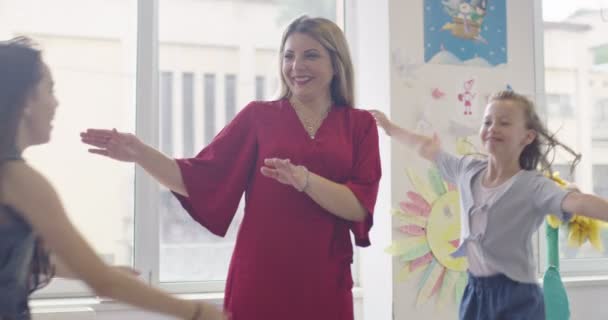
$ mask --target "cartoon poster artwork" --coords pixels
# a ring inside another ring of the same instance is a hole
[[[436,87],[431,90],[431,95],[434,100],[440,100],[444,98],[446,93],[439,88]]]
[[[506,13],[506,0],[424,0],[424,32],[425,62],[437,64],[454,64],[485,67],[494,67],[507,63],[507,36]]]
[[[400,282],[407,281],[415,277],[418,278],[418,294],[415,302],[416,306],[421,306],[434,298],[439,308],[448,304],[458,304],[463,294],[467,279],[466,271],[468,266],[466,258],[452,256],[459,245],[460,227],[460,216],[459,193],[455,186],[444,180],[436,167],[431,167],[426,172],[410,168],[406,169],[408,179],[414,189],[406,192],[406,196],[392,212],[397,222],[397,228],[399,235],[385,251],[399,259],[399,269],[396,281]],[[474,134],[475,130],[455,122],[450,125],[450,132],[464,135],[458,141],[456,150],[459,155],[475,153],[477,149],[465,137]]]
[[[397,230],[406,237],[396,239],[386,252],[397,257],[402,263],[396,281],[405,281],[416,275],[421,275],[418,286],[417,306],[423,305],[433,297],[437,297],[437,304],[442,305],[458,302],[462,296],[466,281],[466,273],[467,263],[465,258],[461,257],[455,258],[450,255],[458,248],[460,231],[460,220],[459,195],[457,190],[442,179],[436,168],[428,169],[426,180],[420,176],[418,170],[407,169],[409,179],[416,189],[406,193],[407,199],[399,203],[399,208],[394,210],[393,214],[400,223]]]
[[[477,94],[473,92],[473,88],[475,81],[474,79],[471,79],[464,82],[462,92],[458,94],[458,99],[460,103],[464,106],[464,115],[472,115],[472,111],[471,108],[473,104],[473,101]]]
[[[421,63],[416,63],[410,58],[405,56],[404,52],[398,49],[393,51],[391,55],[391,60],[397,74],[402,80],[406,87],[411,88],[415,85],[414,84],[418,79],[416,74],[418,70],[423,64]]]

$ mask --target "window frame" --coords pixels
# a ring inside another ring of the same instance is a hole
[[[147,199],[156,198],[159,186],[157,182],[153,180],[139,168],[136,172],[136,198],[135,223],[136,227],[134,251],[137,256],[137,248],[151,246],[143,250],[154,257],[146,257],[139,255],[135,262],[134,267],[142,271],[142,275],[146,276],[148,283],[173,293],[224,293],[225,281],[164,282],[159,281],[160,269],[160,235],[158,198],[151,202]],[[158,32],[159,24],[159,0],[152,0],[146,1],[138,0],[138,17],[144,17],[138,20],[138,47],[137,54],[138,68],[136,92],[137,102],[137,125],[136,135],[153,146],[158,146],[159,122],[158,104],[159,50]],[[336,0],[336,23],[346,32],[345,14],[352,4],[344,0]],[[228,82],[230,76],[234,77],[235,100],[238,97],[238,74],[213,74],[216,91],[218,87],[218,81]],[[359,285],[359,270],[360,258],[356,246],[353,261],[353,280],[355,285]],[[213,96],[217,107],[218,97]],[[139,70],[147,71],[140,74]],[[153,91],[152,95],[146,94]],[[139,212],[145,212],[145,216]]]
[[[174,105],[176,96],[181,99],[182,92],[176,89],[176,84],[183,80],[184,74],[178,70],[160,70],[159,61],[159,0],[133,0],[136,7],[136,44],[135,61],[136,65],[135,84],[135,134],[144,142],[156,148],[163,148],[162,125],[159,121],[162,111],[160,97],[162,75],[170,77],[171,96],[166,98]],[[175,294],[210,293],[224,293],[225,281],[165,282],[160,282],[160,201],[159,196],[162,187],[139,166],[135,166],[133,241],[133,267],[141,273],[140,277],[142,281]],[[62,279],[58,278],[48,287],[33,294],[33,299],[94,298],[94,294],[85,284],[77,280]],[[345,13],[355,5],[343,0],[336,0],[336,23],[345,30]],[[213,75],[214,89],[218,90],[218,81],[226,81],[227,77],[222,74],[193,74],[193,90],[197,90],[198,78],[204,87],[206,75]],[[359,285],[359,270],[360,258],[356,246],[353,267],[353,278],[355,285]],[[236,95],[238,95],[238,75],[234,74]],[[216,105],[218,97],[214,95],[213,100]]]
[[[542,15],[542,0],[534,0],[534,42],[535,52],[534,56],[535,74],[534,80],[536,88],[535,92],[541,93],[537,98],[537,103],[541,105],[545,104],[546,89],[545,84],[544,43],[544,21]],[[608,258],[598,258],[560,259],[560,270],[563,277],[603,276],[608,275]],[[537,257],[537,270],[540,279],[547,268],[547,256],[546,258],[547,247],[544,224],[535,235],[534,246],[534,250]],[[584,190],[588,191],[593,189],[591,169],[592,163],[589,157],[583,157],[575,175],[576,183]],[[577,75],[577,91],[583,91],[578,96],[583,96],[589,93],[588,87],[589,77],[587,73],[587,76],[581,75]],[[591,145],[592,133],[588,132],[589,141],[583,142],[579,151],[585,154],[591,154]],[[582,121],[591,119],[592,108],[583,112],[575,112],[574,116],[578,116]],[[573,105],[589,105],[589,97],[583,97],[583,100],[574,98]],[[579,61],[581,64],[587,61],[589,66],[592,66],[592,58],[590,52],[583,62]],[[547,123],[547,118],[542,120]],[[589,127],[584,130],[590,130]],[[586,123],[593,123],[589,121]]]
[[[204,73],[203,76],[203,107],[204,117],[205,121],[203,130],[204,132],[204,144],[206,145],[210,143],[213,138],[214,132],[216,132],[215,121],[216,117],[217,99],[216,94],[218,85],[217,82],[217,75],[214,73]]]

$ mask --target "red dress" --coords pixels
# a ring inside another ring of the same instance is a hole
[[[237,209],[241,195],[245,192],[245,210],[229,269],[225,292],[225,307],[235,320],[353,320],[352,280],[350,268],[353,252],[349,229],[353,232],[357,246],[368,246],[370,242],[368,237],[381,174],[376,123],[370,113],[352,108],[334,106],[318,130],[314,140],[309,137],[288,100],[250,103],[194,159],[177,159],[189,197],[177,196],[183,206],[195,220],[215,234],[224,236]],[[364,222],[354,224],[324,210],[304,193],[261,174],[260,169],[265,158],[289,158],[292,163],[306,166],[309,171],[346,186],[352,191],[369,214]]]

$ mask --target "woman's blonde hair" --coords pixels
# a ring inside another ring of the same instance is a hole
[[[333,22],[324,18],[311,18],[307,16],[301,16],[290,23],[283,34],[279,54],[279,68],[281,82],[278,96],[280,99],[291,97],[291,92],[281,70],[283,64],[285,44],[289,36],[295,33],[301,33],[309,36],[316,40],[329,52],[334,74],[330,87],[331,97],[335,105],[340,106],[348,106],[353,107],[355,103],[354,98],[354,74],[352,62],[347,42],[341,29]]]

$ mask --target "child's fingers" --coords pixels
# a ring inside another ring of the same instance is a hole
[[[387,118],[386,117],[381,111],[375,110],[369,110],[369,111],[376,120],[383,119]]]
[[[435,132],[433,135],[432,140],[434,144],[439,144],[440,142],[438,134]]]

